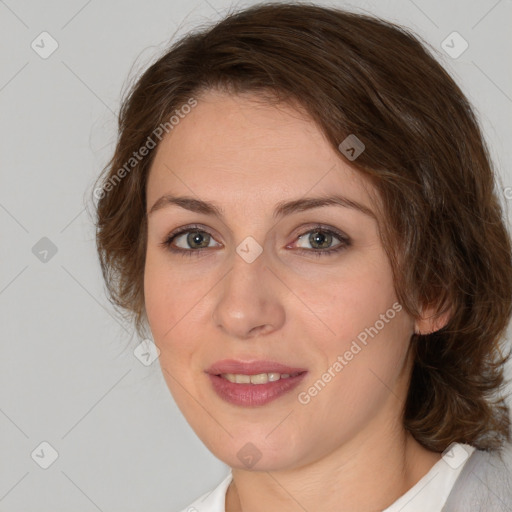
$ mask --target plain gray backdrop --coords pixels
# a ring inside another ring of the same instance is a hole
[[[0,246],[0,302],[2,339],[0,365],[0,512],[120,511],[176,512],[219,483],[229,469],[205,448],[182,417],[165,384],[157,361],[146,367],[133,354],[139,342],[129,325],[122,323],[107,300],[95,249],[94,228],[86,207],[94,181],[111,156],[115,143],[120,98],[129,80],[139,75],[169,43],[197,26],[217,21],[230,9],[258,2],[231,3],[226,0],[68,1],[0,0],[1,73],[0,78],[1,133]],[[503,198],[509,220],[512,194],[511,156],[512,124],[512,39],[511,34],[512,4],[511,0],[404,0],[333,2],[318,2],[376,14],[409,27],[440,51],[439,57],[475,107],[502,182]],[[441,43],[456,30],[470,46],[455,59],[444,52]]]

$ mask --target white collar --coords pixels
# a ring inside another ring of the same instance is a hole
[[[449,448],[443,452],[443,457],[411,488],[391,505],[382,512],[441,512],[442,509],[457,479],[465,464],[475,449],[475,447],[466,444],[458,443],[452,443]]]

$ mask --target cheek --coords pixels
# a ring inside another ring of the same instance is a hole
[[[333,353],[331,345],[331,357],[341,355],[343,359],[344,371],[351,387],[360,388],[355,394],[360,395],[370,391],[367,387],[378,382],[378,376],[382,376],[383,383],[393,380],[395,372],[400,372],[410,336],[410,321],[398,301],[391,281],[384,278],[382,280],[354,283],[354,286],[345,290],[346,294],[344,299],[338,299],[338,304],[344,304],[337,313],[338,340],[341,340]]]
[[[158,344],[161,340],[166,330],[170,328],[175,320],[175,311],[173,297],[169,287],[169,277],[167,272],[151,262],[151,258],[147,258],[144,276],[144,294],[145,306],[147,315],[155,342]]]
[[[186,305],[184,300],[178,300],[180,290],[180,286],[176,286],[176,281],[165,265],[159,264],[149,257],[146,263],[144,278],[144,292],[146,312],[154,342],[160,351],[159,360],[164,377],[172,391],[174,379],[170,379],[170,375],[175,375],[178,368],[182,367],[188,356],[184,351],[189,345],[185,343],[178,343],[180,336],[180,329],[185,323],[186,317],[183,309]]]
[[[170,376],[175,377],[181,382],[190,380],[190,369],[194,367],[194,357],[198,352],[202,337],[190,327],[201,323],[200,316],[204,314],[204,296],[208,288],[212,286],[200,272],[183,272],[171,268],[168,258],[152,251],[148,251],[144,276],[144,288],[146,312],[154,341],[160,352],[160,364],[164,372],[164,376],[174,394],[176,383]]]
[[[334,276],[324,288],[313,287],[308,299],[308,307],[325,324],[324,334],[311,338],[316,340],[317,349],[323,354],[321,367],[316,368],[318,373],[311,380],[322,379],[322,374],[330,368],[335,377],[325,376],[331,383],[327,384],[333,394],[348,406],[357,409],[356,405],[379,395],[377,387],[386,387],[385,383],[392,383],[401,370],[412,330],[412,323],[399,304],[394,289],[391,270],[383,258],[377,261],[369,262],[339,276]],[[329,392],[324,395],[328,402]]]
[[[183,274],[170,268],[169,262],[164,258],[150,250],[147,254],[144,275],[144,294],[145,306],[154,339],[157,344],[167,343],[174,339],[174,335],[185,321],[188,315],[193,314],[193,305],[198,302],[199,298],[198,284],[183,281]]]
[[[375,417],[388,408],[394,408],[401,393],[403,383],[401,377],[407,354],[406,316],[403,311],[398,313],[378,332],[369,329],[365,331],[365,327],[346,329],[340,324],[340,334],[335,342],[323,347],[327,356],[327,362],[317,367],[308,382],[297,391],[300,395],[299,405],[300,416],[307,425],[303,430],[315,432],[315,437],[326,441],[316,441],[321,449],[329,450],[330,444],[334,438],[341,442],[352,437]],[[356,336],[361,332],[368,335],[364,344]],[[376,323],[374,317],[370,328]],[[365,316],[360,313],[360,320]],[[364,327],[365,320],[360,325]]]
[[[351,258],[350,263],[338,271],[327,276],[310,275],[297,283],[296,291],[298,296],[304,298],[306,309],[302,308],[304,319],[312,314],[323,323],[327,331],[327,335],[321,338],[330,352],[341,350],[360,334],[378,322],[378,328],[382,326],[381,315],[385,315],[388,310],[397,302],[391,270],[384,256],[376,253],[370,258]],[[389,325],[394,322],[390,318],[395,316],[395,310],[391,310],[388,316],[385,330],[389,331]]]
[[[186,314],[190,310],[189,299],[182,293],[184,288],[177,277],[170,272],[167,265],[148,254],[144,276],[145,307],[154,342],[160,351],[159,362],[166,383],[177,404],[184,414],[187,412],[187,401],[182,388],[184,383],[188,389],[191,385],[187,380],[189,376],[190,361],[194,348],[187,337],[186,327],[188,318]]]

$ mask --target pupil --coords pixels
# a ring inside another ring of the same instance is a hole
[[[329,244],[327,243],[328,244],[325,243],[326,235],[319,232],[315,232],[317,233],[316,235],[312,235],[312,239],[314,240],[314,243],[317,243],[323,247],[328,247]],[[322,240],[324,240],[324,243],[322,243]]]
[[[204,243],[203,237],[204,239],[203,235],[198,232],[193,233],[195,234],[190,234],[189,237],[189,244],[192,246],[197,243],[197,244],[201,246],[201,241],[203,241]]]

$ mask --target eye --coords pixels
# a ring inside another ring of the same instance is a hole
[[[298,236],[299,241],[309,244],[314,248],[312,249],[306,249],[300,248],[298,252],[310,254],[317,256],[331,255],[340,251],[351,245],[351,241],[349,237],[338,231],[331,228],[327,228],[322,226],[317,226],[312,229]],[[339,242],[333,249],[331,243],[338,238]]]
[[[161,245],[171,252],[186,256],[199,255],[205,250],[214,246],[210,242],[214,242],[213,235],[199,226],[195,225],[180,228],[168,235]],[[297,237],[299,241],[309,243],[314,248],[310,249],[299,248],[297,251],[302,254],[319,256],[330,255],[337,253],[351,245],[351,241],[349,237],[338,231],[333,228],[328,228],[318,224],[308,231],[304,232]],[[332,247],[333,240],[339,240],[338,244]],[[291,245],[287,245],[286,248],[291,248]],[[221,243],[216,245],[220,247]]]
[[[206,248],[211,247],[210,243],[213,239],[212,235],[198,226],[186,226],[170,234],[161,244],[169,250],[169,251],[189,256],[195,253],[201,253]],[[177,248],[173,246],[173,241],[179,244]]]

